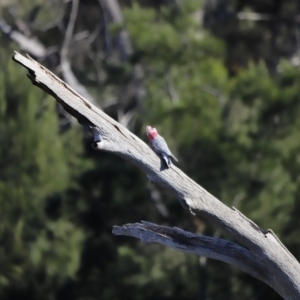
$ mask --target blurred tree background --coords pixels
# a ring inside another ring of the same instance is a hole
[[[10,59],[14,50],[26,52],[45,65],[114,118],[145,140],[145,126],[149,124],[158,128],[180,161],[179,167],[207,190],[228,205],[236,207],[263,228],[272,228],[296,257],[300,257],[299,147],[300,113],[300,29],[299,25],[300,1],[182,0],[48,0],[1,0],[0,5],[0,154],[0,299],[8,299],[133,299],[281,299],[278,295],[266,285],[224,263],[186,255],[158,245],[144,245],[134,239],[112,236],[112,226],[144,220],[210,235],[228,237],[214,227],[184,211],[177,200],[148,183],[145,175],[129,163],[109,154],[96,152],[90,146],[92,138],[49,97],[25,79],[24,71]]]

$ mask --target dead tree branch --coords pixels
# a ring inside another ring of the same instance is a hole
[[[61,58],[61,71],[66,82],[78,92],[84,96],[88,100],[93,103],[96,103],[95,99],[93,98],[87,90],[78,80],[74,74],[72,70],[70,62],[68,58],[68,53],[71,43],[73,35],[74,28],[78,12],[79,4],[79,0],[72,0],[72,8],[69,21],[66,32],[65,37],[60,54]]]
[[[29,37],[22,33],[13,29],[12,27],[5,22],[5,20],[0,18],[0,31],[2,32],[19,45],[20,49],[21,49],[27,52],[31,53],[31,55],[37,58],[42,58],[46,56],[47,52],[47,50],[41,42],[35,37],[31,36]]]
[[[254,255],[248,249],[223,239],[210,237],[191,233],[175,227],[172,228],[158,225],[148,222],[142,221],[142,223],[127,224],[122,226],[113,226],[113,234],[118,235],[132,236],[138,238],[145,244],[152,243],[156,243],[170,247],[182,252],[206,257],[217,260],[222,261],[235,266],[264,282],[268,275],[263,265],[257,261]]]
[[[108,116],[102,111],[81,96],[47,69],[29,57],[25,57],[16,52],[12,59],[29,70],[28,76],[32,83],[51,95],[71,114],[82,124],[91,128],[94,134],[94,147],[99,150],[109,151],[126,159],[144,171],[150,181],[163,187],[176,195],[183,207],[195,214],[220,227],[238,241],[242,246],[219,239],[196,236],[178,229],[171,229],[147,223],[143,225],[127,225],[120,229],[115,228],[114,233],[123,233],[145,238],[146,241],[160,243],[165,239],[169,241],[169,244],[188,253],[200,254],[209,257],[222,260],[234,265],[266,283],[286,299],[300,299],[300,264],[283,245],[274,233],[270,230],[265,231],[234,208],[229,208],[191,179],[173,164],[169,169],[165,169],[160,159],[145,143],[119,123]],[[150,239],[146,236],[147,229],[149,233]]]
[[[133,67],[132,78],[133,76],[133,86],[127,87],[127,93],[135,98],[138,104],[140,104],[144,98],[145,94],[145,90],[143,86],[142,82],[144,75],[144,71],[140,63],[136,63]],[[118,34],[118,46],[120,59],[123,61],[128,61],[134,52],[132,44],[129,33],[124,27]],[[113,23],[124,26],[124,19],[123,15],[119,1],[115,0],[98,0],[101,6],[107,10]],[[119,100],[119,110],[118,114],[120,123],[127,127],[133,118],[136,108],[132,109],[125,113],[124,110],[126,100],[124,96],[121,96]]]

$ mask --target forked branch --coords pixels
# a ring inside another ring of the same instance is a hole
[[[192,253],[218,259],[234,265],[253,276],[266,283],[280,294],[284,299],[300,299],[300,266],[298,262],[279,240],[271,230],[266,231],[262,229],[235,209],[229,208],[196,183],[174,165],[167,170],[157,155],[141,140],[124,127],[81,96],[47,69],[29,57],[25,57],[16,52],[12,59],[28,69],[28,76],[32,83],[52,95],[72,115],[82,124],[89,127],[94,133],[94,145],[96,149],[112,152],[128,160],[144,171],[150,181],[163,187],[176,195],[183,207],[218,226],[238,241],[243,247],[236,244],[219,239],[197,236],[175,228],[167,228],[148,223],[126,225],[114,228],[114,233],[134,236],[148,242],[162,243],[188,253]]]

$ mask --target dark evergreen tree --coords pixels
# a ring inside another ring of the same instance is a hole
[[[97,1],[81,1],[74,33],[94,30],[100,21],[101,29],[93,44],[80,43],[80,35],[73,41],[70,53],[73,70],[81,81],[103,106],[108,99],[114,104],[104,107],[113,117],[117,117],[117,109],[124,104],[125,112],[134,106],[137,112],[131,126],[134,132],[145,140],[145,126],[149,124],[158,128],[179,160],[178,166],[201,185],[228,205],[233,205],[263,228],[272,228],[299,259],[298,224],[298,149],[299,71],[288,60],[296,50],[294,21],[287,22],[287,17],[295,15],[296,9],[293,2],[250,2],[210,1],[219,4],[214,7],[201,7],[197,1],[123,1],[124,26],[107,24]],[[265,285],[227,265],[186,255],[158,246],[145,246],[134,240],[111,236],[111,226],[145,220],[211,235],[223,235],[217,229],[198,219],[193,219],[174,198],[160,190],[161,197],[170,214],[162,216],[151,200],[151,189],[144,175],[128,163],[107,153],[98,153],[91,149],[89,139],[82,139],[82,131],[76,126],[62,132],[54,101],[34,87],[19,74],[20,68],[8,60],[16,46],[9,44],[9,38],[1,37],[0,110],[0,201],[1,205],[0,238],[0,299],[181,299],[246,299],[279,299],[278,295]],[[26,19],[31,11],[30,27],[47,47],[61,43],[70,15],[70,3],[66,4],[59,26],[53,25],[46,4],[36,1],[35,19],[32,6],[19,1],[19,17]],[[135,53],[125,59],[120,55],[118,35],[123,28],[128,30]],[[136,101],[132,88],[136,86],[136,79],[132,74],[137,64],[145,72],[142,82],[145,93],[143,101]],[[239,20],[237,13],[250,11],[276,16],[276,21],[258,22]],[[50,51],[45,64],[57,67],[57,55]],[[205,29],[200,25],[199,12],[205,8]],[[60,2],[51,11],[61,12]],[[3,16],[13,25],[5,8]],[[119,100],[126,98],[125,104]]]

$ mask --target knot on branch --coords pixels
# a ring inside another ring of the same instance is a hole
[[[112,142],[106,139],[102,136],[101,135],[99,128],[98,128],[94,126],[89,126],[89,128],[93,135],[94,141],[92,144],[92,148],[93,148],[96,150],[108,151],[112,152],[115,151],[114,147]]]

